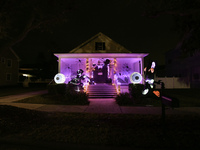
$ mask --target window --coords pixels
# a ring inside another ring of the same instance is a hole
[[[95,45],[95,50],[105,50],[105,42],[96,42]]]
[[[9,59],[7,61],[7,67],[11,67],[12,65],[12,61],[13,60]]]
[[[9,73],[6,74],[6,79],[7,81],[11,81],[11,74]]]
[[[5,63],[5,58],[3,57],[1,57],[1,62],[4,63]]]

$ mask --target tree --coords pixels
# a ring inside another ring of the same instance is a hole
[[[11,47],[23,40],[27,35],[30,32],[36,29],[40,30],[41,31],[49,31],[51,27],[57,24],[62,23],[67,21],[67,16],[74,6],[72,2],[74,2],[71,0],[0,0],[0,46],[1,44],[0,50],[5,48],[7,47]]]
[[[195,52],[200,50],[200,41],[199,43],[200,37],[200,27],[199,29],[200,23],[200,0],[146,0],[145,3],[145,9],[143,15],[149,17],[156,18],[160,17],[164,15],[172,15],[174,19],[175,23],[173,29],[180,34],[180,40],[177,44],[176,49],[181,49],[183,53],[181,54],[186,54],[190,53],[194,54]]]

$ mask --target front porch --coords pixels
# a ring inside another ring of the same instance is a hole
[[[144,57],[148,54],[138,53],[102,53],[93,53],[87,54],[83,53],[79,54],[73,54],[70,53],[66,54],[56,54],[54,55],[58,57],[59,65],[59,73],[60,73],[64,74],[66,79],[65,81],[66,85],[70,81],[77,76],[77,71],[81,69],[83,72],[84,76],[88,76],[83,81],[83,86],[85,87],[85,91],[88,92],[87,89],[88,90],[87,86],[90,84],[97,84],[102,83],[100,84],[108,83],[114,86],[116,90],[117,93],[123,92],[123,91],[128,89],[128,84],[132,82],[130,80],[130,76],[133,72],[137,72],[143,75],[143,65]],[[142,80],[141,83],[143,82]]]

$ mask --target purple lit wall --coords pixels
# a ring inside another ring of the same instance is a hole
[[[140,58],[111,58],[105,57],[107,58],[61,58],[60,61],[60,73],[64,74],[66,78],[65,84],[66,83],[68,83],[72,78],[76,77],[78,68],[79,69],[81,69],[85,72],[83,74],[87,75],[88,77],[93,78],[93,71],[96,66],[101,67],[102,67],[106,64],[103,63],[107,60],[106,59],[110,60],[110,62],[107,66],[108,73],[107,77],[112,79],[112,82],[118,85],[121,85],[130,83],[130,76],[133,72],[137,72],[141,73],[142,68],[141,70],[142,64],[141,66],[142,59]]]
[[[66,78],[65,84],[66,83],[68,83],[72,78],[76,77],[77,73],[77,70],[81,69],[85,72],[83,73],[86,74],[86,58],[61,58],[60,69],[60,73],[64,74]]]
[[[128,86],[129,83],[131,83],[130,79],[130,75],[134,72],[138,72],[143,76],[144,61],[144,57],[148,55],[149,54],[141,53],[64,53],[62,54],[56,54],[54,55],[58,57],[58,73],[60,73],[64,74],[66,79],[65,83],[67,83],[73,79],[77,74],[77,70],[81,69],[84,71],[83,74],[94,80],[96,78],[97,80],[97,77],[101,77],[101,74],[105,75],[105,72],[98,72],[98,76],[96,70],[95,72],[96,69],[100,70],[102,70],[98,68],[107,68],[106,77],[113,84],[117,87],[120,86]],[[107,60],[109,60],[109,62],[106,67],[104,62]],[[81,81],[86,85],[86,81]],[[140,82],[143,83],[143,81]]]

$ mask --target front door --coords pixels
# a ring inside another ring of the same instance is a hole
[[[94,68],[96,69],[93,71],[94,82],[99,83],[106,83],[108,77],[107,76],[107,65],[99,66],[98,65]]]

